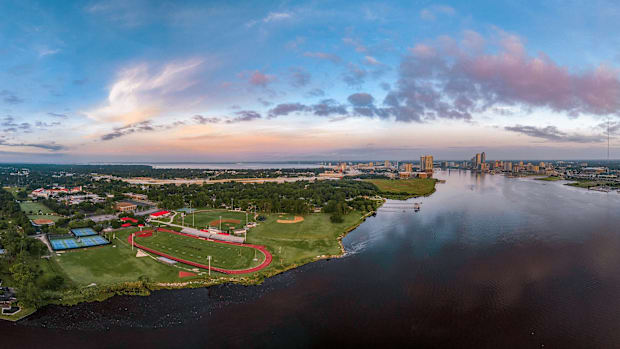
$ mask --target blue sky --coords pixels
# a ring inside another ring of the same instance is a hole
[[[91,161],[185,161],[413,159],[428,151],[440,159],[468,159],[471,153],[485,149],[490,158],[507,159],[536,158],[606,158],[606,132],[602,125],[610,118],[612,127],[612,157],[619,158],[615,134],[619,128],[620,92],[618,38],[620,7],[612,2],[531,1],[407,2],[324,1],[310,2],[241,2],[121,1],[87,1],[1,2],[0,45],[0,161],[86,162]]]

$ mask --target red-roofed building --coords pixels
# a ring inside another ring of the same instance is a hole
[[[137,219],[130,217],[124,217],[120,218],[121,221],[128,222],[137,223],[138,221]]]
[[[124,228],[130,227],[133,225],[130,223],[125,223],[120,226]]]
[[[150,214],[150,218],[155,218],[155,219],[169,216],[171,212],[166,210],[162,210],[164,211],[161,211]]]
[[[82,187],[78,185],[78,187],[71,188],[67,188],[61,187],[49,189],[40,188],[35,190],[31,192],[30,196],[33,197],[42,197],[47,198],[51,197],[56,196],[61,193],[70,194],[74,194],[82,191]]]

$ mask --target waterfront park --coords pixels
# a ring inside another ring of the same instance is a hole
[[[77,249],[54,254],[52,261],[57,271],[68,279],[72,286],[96,285],[102,287],[143,280],[165,287],[183,282],[197,280],[209,284],[235,280],[241,277],[248,283],[261,282],[264,278],[315,260],[340,255],[342,251],[339,239],[364,220],[362,213],[354,211],[345,216],[343,223],[331,223],[328,214],[320,213],[307,214],[302,221],[294,224],[283,224],[278,222],[284,215],[275,213],[263,215],[257,226],[249,229],[245,243],[233,244],[215,240],[184,235],[181,228],[152,222],[153,227],[146,227],[141,230],[135,227],[105,233],[111,244],[94,248]],[[194,212],[197,228],[214,220],[245,220],[245,212],[217,210]],[[192,213],[185,216],[185,224],[192,220]],[[181,214],[176,214],[170,221],[176,223]],[[72,303],[69,296],[62,303]],[[132,235],[136,238],[132,247]]]

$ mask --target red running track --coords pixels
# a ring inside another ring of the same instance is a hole
[[[246,244],[225,241],[209,240],[210,242],[234,245],[245,247],[250,247],[258,250],[265,255],[265,260],[259,265],[253,268],[237,270],[232,270],[214,267],[210,268],[212,270],[228,274],[243,274],[255,272],[263,269],[269,265],[273,259],[270,253],[265,247],[260,245]],[[134,234],[129,235],[128,242],[136,247],[160,256],[186,264],[208,270],[209,266],[175,257],[156,250],[145,247],[133,241]],[[170,233],[206,241],[208,239],[201,237],[166,229],[158,228],[158,231]],[[146,237],[152,235],[153,231],[149,230],[137,235],[137,237]]]

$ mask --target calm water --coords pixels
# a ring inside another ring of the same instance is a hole
[[[102,303],[84,304],[72,308],[48,307],[17,325],[0,322],[0,346],[45,347],[79,345],[92,347],[204,347],[208,345],[232,347],[252,347],[381,346],[401,344],[418,347],[527,348],[620,348],[620,194],[592,192],[564,186],[560,183],[475,175],[465,172],[441,172],[438,177],[447,179],[432,197],[409,201],[422,203],[421,212],[386,209],[368,220],[344,239],[348,252],[345,258],[314,263],[270,279],[260,286],[247,287],[228,285],[206,289],[156,292],[152,297],[115,297]]]

